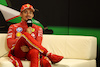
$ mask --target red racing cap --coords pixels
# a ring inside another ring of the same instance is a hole
[[[25,5],[22,5],[20,12],[21,12],[28,8],[32,9],[34,13],[35,10],[32,5],[28,4],[23,4]]]

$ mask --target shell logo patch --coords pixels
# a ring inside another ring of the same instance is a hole
[[[31,5],[27,4],[27,8],[28,7]]]
[[[17,37],[20,37],[21,35],[20,31],[19,33],[18,31],[16,34]]]
[[[22,32],[24,30],[20,27],[19,27],[15,30],[18,32]]]
[[[32,28],[32,32],[36,31],[34,30],[36,29]]]

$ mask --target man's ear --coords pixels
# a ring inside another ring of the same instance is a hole
[[[20,15],[22,18],[22,13],[20,11]]]

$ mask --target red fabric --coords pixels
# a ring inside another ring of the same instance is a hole
[[[57,63],[63,59],[65,57],[61,56],[55,54],[49,53],[48,57],[52,63],[53,64]]]
[[[26,32],[27,27],[28,29],[27,23],[22,21],[22,22],[15,24],[13,24],[9,27],[8,32],[7,40],[7,44],[10,49],[13,48],[13,47],[20,36],[17,36],[24,33],[25,32]],[[41,44],[42,42],[43,31],[41,27],[34,24],[33,23],[32,27],[34,30],[31,35],[32,35],[32,36],[37,42]]]
[[[12,62],[15,67],[23,67],[23,66],[20,59],[12,55],[13,53],[12,49],[11,51],[10,49],[8,56],[9,57],[11,62]]]
[[[23,67],[21,61],[19,60],[23,59],[27,59],[31,61],[31,67],[39,67],[39,55],[40,57],[39,53],[43,51],[43,53],[45,56],[47,52],[48,52],[45,48],[41,46],[43,33],[42,28],[38,26],[33,24],[32,26],[33,30],[32,34],[26,33],[26,29],[28,28],[27,23],[22,21],[22,22],[15,24],[11,25],[8,30],[7,43],[8,47],[11,49],[8,55],[10,57],[12,63],[16,66],[14,67],[17,67],[16,64],[17,61],[17,65],[21,65],[18,67]],[[28,53],[22,52],[20,48],[22,45],[27,45],[28,47],[32,47],[31,51],[30,49]],[[48,62],[49,63],[48,66],[50,63],[48,61],[44,61],[47,62],[47,63],[44,63],[43,64],[44,66],[47,65]],[[11,58],[12,56],[14,59]]]
[[[35,49],[31,49],[28,53],[26,57],[27,59],[31,61],[31,62],[30,66],[33,67],[40,67],[40,55],[39,51]]]
[[[43,56],[42,57],[40,60],[40,63],[41,67],[51,67],[50,63],[48,62],[50,61],[47,57]]]
[[[28,53],[23,52],[20,47],[24,45],[29,46],[27,47],[32,47],[32,49],[37,49],[37,50],[45,55],[46,55],[47,51],[48,52],[45,48],[40,45],[41,44],[37,42],[29,33],[25,32],[26,33],[23,33],[21,37],[17,40],[14,50],[14,55],[19,58],[21,58],[26,57],[24,56]]]
[[[33,10],[34,13],[35,10],[32,5],[28,4],[24,4],[26,5],[22,5],[21,10],[21,12],[26,9],[29,8]]]

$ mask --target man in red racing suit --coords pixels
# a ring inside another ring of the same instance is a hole
[[[26,20],[31,19],[35,16],[34,15],[33,12],[35,11],[32,5],[28,4],[26,4],[21,7],[21,12],[20,14],[22,18],[22,21],[20,23],[14,24],[11,25],[8,30],[7,43],[7,44],[10,49],[8,56],[9,56],[10,60],[14,65],[16,67],[23,67],[22,62],[21,64],[21,60],[26,60],[26,59],[31,61],[30,67],[40,67],[41,64],[41,67],[51,67],[51,66],[47,58],[47,56],[52,63],[56,63],[63,59],[63,57],[61,56],[56,55],[48,52],[46,48],[44,48],[41,44],[42,42],[43,32],[41,27],[34,24],[32,24],[32,27],[28,27]]]

